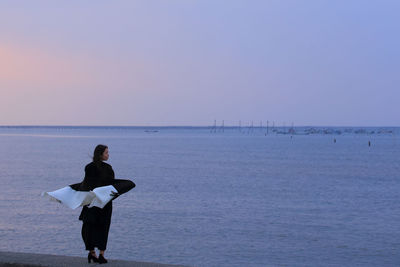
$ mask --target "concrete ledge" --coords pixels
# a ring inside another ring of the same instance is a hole
[[[79,267],[83,266],[87,267],[100,265],[98,263],[94,263],[88,264],[87,258],[83,257],[61,256],[56,255],[38,254],[25,253],[7,252],[0,252],[0,267]],[[100,266],[109,267],[186,267],[182,265],[173,265],[141,262],[129,261],[117,260],[109,259],[107,264]]]

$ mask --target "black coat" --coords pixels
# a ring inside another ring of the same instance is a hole
[[[85,175],[84,180],[80,183],[70,185],[71,188],[78,191],[90,191],[97,187],[112,185],[116,188],[119,194],[122,194],[127,192],[136,186],[133,182],[129,180],[119,179],[115,179],[115,175],[111,165],[104,162],[100,162],[99,164],[92,162],[85,166]]]
[[[101,250],[105,250],[107,242],[112,213],[112,200],[103,208],[94,207],[88,208],[87,206],[83,207],[82,211],[78,219],[83,221],[82,232],[82,236],[87,250],[93,250],[95,246]],[[84,179],[81,183],[70,185],[74,190],[83,191],[89,191],[98,187],[112,185],[116,188],[119,194],[122,194],[130,190],[135,187],[135,184],[129,180],[115,179],[115,175],[111,165],[104,162],[100,162],[97,164],[92,162],[85,166],[85,175]]]

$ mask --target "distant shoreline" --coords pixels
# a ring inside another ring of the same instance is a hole
[[[120,131],[126,133],[133,132],[131,133],[143,132],[150,134],[164,132],[179,132],[183,133],[192,132],[208,132],[211,134],[222,134],[226,133],[231,134],[240,134],[264,136],[277,135],[287,135],[291,136],[310,135],[332,135],[336,136],[345,135],[385,135],[398,136],[400,132],[400,127],[376,127],[370,126],[366,127],[352,126],[346,126],[342,127],[334,126],[288,126],[284,125],[280,126],[270,125],[247,125],[241,126],[227,126],[223,125],[203,126],[61,126],[35,126],[31,125],[9,126],[0,126],[0,136],[9,135],[26,135],[26,132],[41,132],[40,137],[61,137],[60,133],[76,131],[95,131],[104,132]],[[56,135],[42,134],[45,132],[56,132]],[[92,136],[80,135],[74,137],[94,137]]]
[[[112,126],[104,125],[0,125],[0,128],[58,128],[81,129],[87,129],[106,128],[123,129],[127,129],[131,128],[134,129],[157,128],[161,128],[168,129],[166,128],[177,129],[206,129],[216,127],[212,125],[204,126],[194,126],[196,125],[188,126],[179,125],[159,126],[155,125],[151,126],[138,125],[134,126],[126,126],[110,125]],[[400,126],[334,126],[326,125],[328,126],[320,125],[316,126],[312,125],[299,125],[292,127],[295,128],[400,128]],[[236,129],[237,128],[247,128],[252,126],[246,125],[239,126],[237,125],[224,125],[224,128]],[[290,125],[283,126],[281,125],[276,125],[275,128],[292,128]],[[253,128],[266,128],[266,125],[258,126],[260,125],[254,125]],[[270,124],[268,128],[273,128]],[[219,124],[217,127],[221,127]]]

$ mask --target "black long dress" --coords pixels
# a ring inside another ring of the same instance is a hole
[[[83,220],[82,231],[82,237],[85,244],[86,250],[92,250],[96,247],[100,250],[106,250],[109,230],[111,222],[112,210],[112,200],[103,208],[84,206],[78,220]],[[115,179],[115,175],[111,165],[104,162],[92,162],[85,166],[85,176],[83,182],[76,184],[70,186],[74,189],[81,191],[90,191],[97,187],[112,185],[116,188],[119,194],[123,194],[133,188],[136,185],[130,180]]]

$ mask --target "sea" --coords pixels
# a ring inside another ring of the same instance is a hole
[[[72,210],[63,205],[41,197],[41,192],[52,191],[83,180],[85,165],[90,162],[96,144],[108,145],[110,156],[108,163],[112,165],[117,178],[130,179],[136,183],[136,188],[114,200],[112,220],[106,254],[110,260],[114,259],[196,266],[226,267],[259,266],[400,266],[400,128],[392,127],[200,127],[139,127],[1,126],[0,131],[0,250],[5,251],[77,256],[87,256],[81,236],[80,208]]]

